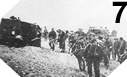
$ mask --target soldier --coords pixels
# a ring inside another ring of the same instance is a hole
[[[104,49],[103,49],[105,53],[104,58],[104,64],[107,70],[109,67],[109,63],[111,51],[110,46],[112,46],[112,43],[110,42],[108,37],[106,37],[105,40],[104,45]]]
[[[105,45],[104,44],[103,37],[99,36],[97,40],[97,43],[101,46],[104,51],[105,49]],[[101,61],[104,60],[104,64],[107,69],[109,66],[109,60],[107,54],[105,55],[104,56]]]
[[[55,48],[55,43],[54,45],[56,37],[56,31],[55,33],[54,28],[52,28],[51,33],[50,31],[48,38],[49,36],[49,45],[52,50],[53,52]]]
[[[72,46],[71,49],[71,55],[72,55],[75,54],[73,55],[77,58],[79,65],[80,72],[81,71],[85,71],[83,72],[87,71],[85,69],[85,61],[82,55],[82,54],[84,47],[84,38],[79,37],[77,40],[76,38],[76,40]]]
[[[112,43],[109,38],[110,37],[107,37],[105,42],[106,50],[107,55],[110,60],[111,51],[112,51],[111,45],[112,47]]]
[[[65,40],[65,35],[64,31],[63,31],[59,29],[56,31],[59,33],[58,36],[59,47],[61,52],[65,52],[65,42],[66,38]]]
[[[71,53],[72,46],[73,46],[76,41],[76,39],[74,35],[74,33],[71,33],[68,39],[69,43],[69,53]]]
[[[117,38],[114,39],[115,41],[113,45],[113,59],[116,60],[116,56],[119,57],[118,49],[119,47],[119,42]]]
[[[118,49],[119,54],[119,58],[120,60],[120,56],[123,55],[126,47],[126,42],[121,36],[120,39],[120,45]]]
[[[68,39],[69,35],[69,31],[67,29],[65,32],[65,40]]]
[[[93,64],[95,75],[95,77],[100,77],[100,68],[99,70],[100,65],[100,61],[101,59],[104,55],[103,48],[102,50],[101,45],[100,47],[98,43],[97,45],[96,39],[92,39],[90,43],[87,45],[85,50],[83,54],[83,55],[86,59],[87,61],[88,71],[89,77],[92,77],[92,64]]]
[[[47,40],[48,32],[47,27],[46,29],[46,25],[44,28],[44,36],[45,40]]]

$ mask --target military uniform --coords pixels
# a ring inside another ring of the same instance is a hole
[[[112,44],[109,40],[110,39],[106,39],[105,45],[106,47],[106,51],[108,52],[106,52],[109,59],[110,59],[110,55],[112,50],[112,48],[109,48],[113,45]]]
[[[123,39],[121,36],[120,41],[120,45],[118,51],[119,52],[118,61],[119,61],[122,56],[125,52],[126,45],[126,41],[124,40]]]
[[[58,36],[59,48],[63,50],[60,52],[65,52],[65,42],[66,38],[65,33],[64,31],[60,30]]]
[[[48,33],[48,29],[47,31],[46,26],[44,30],[44,34],[45,42],[47,39]]]
[[[55,44],[56,34],[56,33],[53,29],[49,34],[49,44],[50,48],[54,51],[55,47],[54,42]]]
[[[71,53],[73,53],[77,59],[79,64],[79,67],[80,71],[85,71],[85,61],[82,56],[83,49],[84,43],[82,42],[85,42],[81,39],[77,40],[76,40],[72,47]]]
[[[104,42],[101,40],[97,40],[97,43],[101,46],[103,50],[105,50],[105,53],[101,60],[104,60],[104,64],[107,69],[109,66],[109,58],[107,54],[108,50],[105,49],[105,47]],[[108,52],[108,54],[109,54],[109,53]]]
[[[113,55],[113,59],[116,60],[116,56],[119,57],[119,53],[118,50],[119,46],[119,42],[118,39],[114,39],[116,40],[113,45],[113,51],[114,51]]]
[[[92,64],[93,64],[95,75],[95,77],[100,77],[100,67],[99,69],[101,57],[103,57],[104,53],[101,47],[97,44],[95,39],[93,39],[90,44],[87,45],[86,48],[85,52],[83,54],[85,58],[86,56],[87,61],[88,71],[89,77],[92,77]]]

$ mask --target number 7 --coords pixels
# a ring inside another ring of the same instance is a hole
[[[115,22],[117,23],[121,23],[120,22],[121,15],[123,11],[127,4],[127,2],[113,2],[113,6],[122,6],[119,11],[117,15],[116,20]]]

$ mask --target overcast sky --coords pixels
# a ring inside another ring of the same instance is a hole
[[[115,22],[116,16],[118,12],[119,11],[114,8],[116,6],[112,6],[112,2],[110,2],[107,0],[21,0],[17,5],[4,16],[5,17],[7,18],[13,15],[18,17],[22,20],[34,23],[35,22],[41,26],[42,28],[45,26],[49,27],[47,28],[49,29],[53,27],[56,29],[60,28],[61,29],[76,30],[79,28],[83,28],[85,32],[88,30],[89,26],[98,26],[107,27],[110,29],[117,29],[119,32],[119,36],[127,36],[126,32],[127,34],[126,28],[127,22],[123,17],[122,15],[120,24],[116,24]]]

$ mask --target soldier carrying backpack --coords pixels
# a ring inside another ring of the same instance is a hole
[[[92,77],[92,64],[93,64],[95,75],[95,77],[100,77],[100,62],[101,58],[105,55],[104,54],[102,47],[97,44],[96,39],[92,39],[90,43],[87,45],[83,54],[84,58],[86,58],[88,67],[88,71],[89,77]]]

